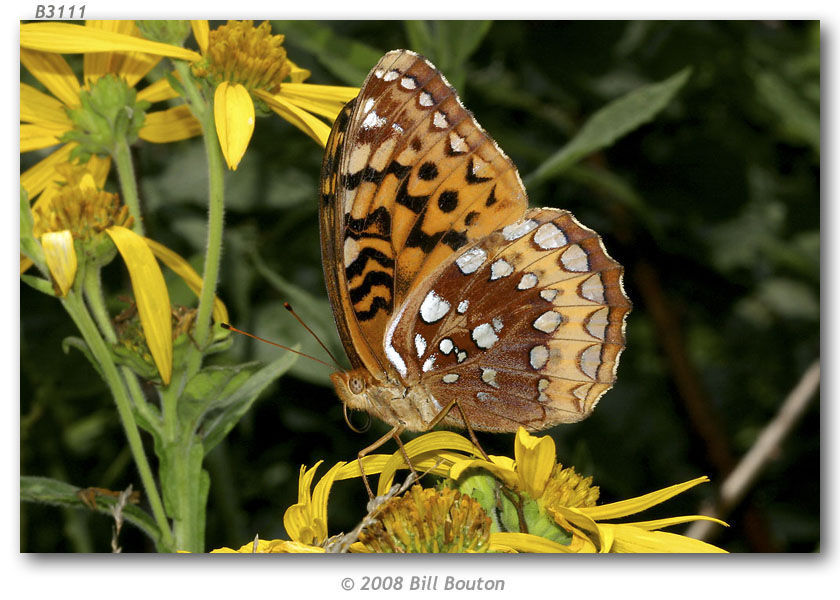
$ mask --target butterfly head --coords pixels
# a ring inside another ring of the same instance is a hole
[[[369,411],[369,402],[367,392],[372,383],[370,376],[364,369],[356,369],[351,371],[341,372],[335,372],[331,375],[331,379],[337,394],[344,404],[351,409]]]

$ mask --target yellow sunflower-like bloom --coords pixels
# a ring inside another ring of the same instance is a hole
[[[56,165],[67,161],[77,142],[62,143],[61,139],[75,127],[68,113],[81,105],[81,93],[107,75],[116,76],[133,89],[164,56],[191,61],[198,60],[201,55],[181,47],[148,40],[141,37],[133,21],[116,21],[87,21],[84,26],[66,23],[46,22],[23,24],[20,28],[21,64],[49,91],[49,95],[25,83],[20,83],[20,152],[27,152],[57,146],[56,150],[21,175],[21,183],[33,199],[51,183]],[[164,142],[184,139],[200,134],[200,127],[185,105],[148,113],[138,135],[143,139],[154,142]],[[156,102],[178,96],[164,78],[138,92],[136,98],[138,102]],[[84,53],[83,82],[79,82],[66,60],[58,53]],[[105,165],[110,165],[110,159],[103,159]]]
[[[214,86],[214,117],[221,147],[227,163],[231,169],[236,169],[247,147],[254,129],[255,99],[261,107],[272,110],[325,147],[331,128],[319,116],[333,122],[344,104],[358,94],[358,88],[309,84],[304,82],[310,75],[309,71],[299,67],[289,59],[283,45],[284,35],[271,35],[270,23],[264,22],[255,28],[252,21],[231,21],[217,29],[209,32],[206,22],[193,22],[193,30],[203,55],[203,59],[193,64],[193,73]]]
[[[705,476],[635,498],[609,504],[597,505],[598,489],[591,486],[591,478],[582,478],[571,468],[566,469],[556,463],[555,444],[549,436],[537,438],[521,427],[516,435],[515,459],[491,456],[491,461],[479,459],[467,459],[454,464],[448,475],[457,481],[468,469],[477,468],[488,471],[510,489],[520,492],[526,500],[535,502],[538,509],[550,515],[556,524],[573,535],[570,548],[575,547],[574,551],[623,552],[698,553],[724,552],[719,548],[698,540],[658,530],[666,527],[698,520],[710,520],[726,526],[724,522],[707,516],[693,515],[656,520],[616,524],[605,521],[621,518],[643,511],[708,480]],[[515,541],[504,536],[498,542],[509,542],[512,549],[517,549]]]
[[[724,552],[718,547],[660,529],[704,518],[726,525],[720,520],[695,515],[626,523],[604,522],[640,512],[709,479],[703,477],[635,498],[598,506],[598,488],[591,485],[591,480],[557,464],[553,440],[548,437],[536,438],[521,428],[517,434],[515,458],[492,456],[490,461],[475,458],[479,453],[470,441],[456,433],[441,431],[421,435],[403,447],[420,478],[433,474],[444,478],[443,487],[425,489],[416,485],[404,495],[399,495],[407,486],[392,486],[397,468],[408,469],[402,451],[389,455],[367,455],[362,460],[365,475],[379,474],[378,496],[368,504],[368,514],[351,533],[328,538],[327,503],[334,482],[363,475],[357,461],[336,463],[311,489],[320,461],[312,468],[301,467],[298,500],[284,515],[284,523],[291,541],[258,542],[257,551],[304,552],[341,551],[362,552],[477,552],[538,553],[646,552],[669,553]],[[507,494],[520,497],[519,514],[532,529],[528,532],[506,529],[497,515],[502,511],[500,501]],[[497,486],[490,494],[467,482],[476,471],[490,473]],[[241,547],[239,552],[253,552],[253,543]]]

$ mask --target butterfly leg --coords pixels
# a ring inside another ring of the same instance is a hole
[[[390,439],[394,439],[398,446],[403,458],[414,476],[415,480],[419,478],[407,454],[399,436],[405,429],[405,425],[399,424],[372,444],[359,452],[357,458],[359,467],[365,487],[370,499],[374,499],[374,495],[367,479],[363,466],[362,460],[364,456],[384,445]]]
[[[428,427],[429,430],[433,429],[456,405],[473,444],[481,453],[485,460],[490,461],[489,457],[480,444],[466,416],[457,399],[454,399],[435,416],[430,423]]]

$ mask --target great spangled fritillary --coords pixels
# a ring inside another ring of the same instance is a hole
[[[389,51],[369,73],[357,98],[347,104],[333,126],[322,167],[320,217],[323,260],[329,295],[340,335],[354,369],[332,374],[335,390],[348,408],[364,410],[401,430],[424,431],[435,423],[464,428],[464,418],[476,430],[507,432],[522,426],[533,431],[586,418],[615,380],[619,356],[624,347],[624,323],[631,306],[622,286],[622,267],[607,255],[599,236],[566,211],[553,208],[527,209],[527,195],[514,165],[462,105],[454,89],[429,61],[408,50]]]

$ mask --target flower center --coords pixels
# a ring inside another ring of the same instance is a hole
[[[385,504],[373,523],[360,533],[359,540],[373,552],[405,553],[452,552],[488,552],[491,521],[478,502],[471,497],[451,488],[436,489],[424,489],[416,485],[402,497],[392,499]]]
[[[291,67],[288,63],[286,50],[282,46],[285,35],[272,35],[270,24],[266,21],[254,28],[252,21],[229,21],[228,23],[209,33],[209,43],[204,59],[193,65],[193,72],[198,77],[207,78],[214,86],[223,81],[242,84],[250,90],[261,89],[273,94],[279,91],[281,83],[291,72]]]
[[[575,472],[574,467],[564,468],[561,464],[557,464],[554,468],[541,499],[543,506],[562,506],[574,508],[594,506],[599,498],[599,488],[592,485],[592,477],[583,477]]]
[[[36,238],[47,232],[69,230],[74,239],[87,241],[101,234],[110,226],[119,225],[129,228],[133,225],[133,218],[129,214],[128,207],[121,204],[118,196],[96,188],[92,178],[89,174],[79,177],[78,172],[73,172],[73,167],[68,165],[64,172],[61,165],[56,168],[68,181],[56,194],[47,206],[36,208],[33,231]]]

